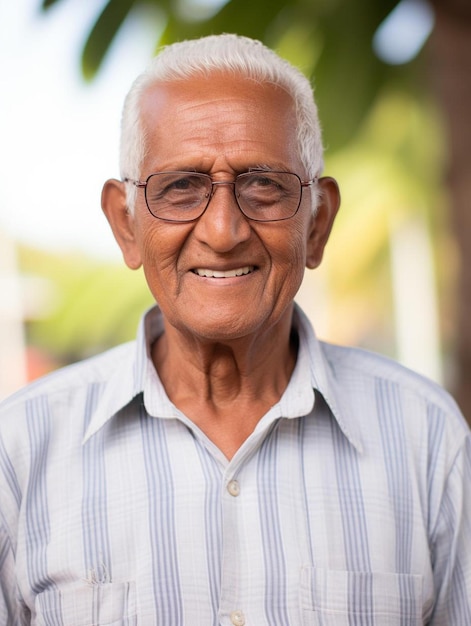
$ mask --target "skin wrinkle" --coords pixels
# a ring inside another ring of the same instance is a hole
[[[184,371],[181,377],[169,383],[170,393],[177,393],[178,388],[181,387],[188,401],[193,403],[196,395],[201,396],[216,409],[218,405],[223,407],[236,399],[240,401],[242,397],[251,402],[255,401],[260,394],[260,382],[263,376],[264,361],[257,362],[256,355],[249,351],[245,362],[234,358],[237,352],[220,343],[211,343],[209,349],[200,350],[200,341],[195,341],[192,345],[194,350],[189,352],[189,358],[192,369],[191,376],[186,377]],[[161,362],[168,356],[167,343],[158,342],[154,346],[152,357]],[[274,403],[284,390],[284,382],[270,380],[270,385],[274,385]],[[279,358],[275,346],[270,346],[266,358],[273,359]],[[282,379],[290,373],[292,366],[289,358],[285,363],[285,371]],[[234,367],[237,371],[238,377],[233,376]],[[260,369],[260,377],[256,374]]]

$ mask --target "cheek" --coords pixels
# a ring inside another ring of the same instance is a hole
[[[160,264],[160,257],[165,258],[170,255],[165,250],[165,246],[161,245],[162,239],[159,235],[153,232],[152,233],[148,233],[143,238],[141,246],[144,266],[154,267],[156,264]]]
[[[171,244],[170,238],[165,236],[159,229],[154,227],[147,230],[140,240],[140,245],[143,271],[149,288],[156,301],[161,302],[167,295],[174,294],[177,290],[176,270],[178,259],[178,246]]]
[[[276,238],[272,240],[271,249],[271,256],[274,263],[284,267],[288,267],[293,273],[297,274],[297,270],[303,273],[306,259],[306,248],[307,244],[304,223],[298,222],[288,229],[280,229],[280,233],[277,234]]]
[[[140,235],[140,245],[142,253],[143,263],[144,269],[146,274],[156,274],[177,268],[178,259],[185,244],[187,233],[181,229],[171,227],[175,225],[169,225],[162,222],[156,222],[155,220],[150,223],[144,223]]]

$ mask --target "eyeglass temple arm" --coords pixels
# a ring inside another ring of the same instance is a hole
[[[301,187],[311,186],[312,185],[318,182],[318,176],[316,176],[312,179],[307,181],[301,181]]]
[[[142,188],[146,187],[147,183],[147,181],[144,181],[134,180],[127,177],[126,177],[124,178],[123,178],[122,182],[127,183],[131,183],[135,186],[138,187],[142,187]]]

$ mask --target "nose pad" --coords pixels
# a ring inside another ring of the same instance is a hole
[[[243,216],[243,213],[240,208],[235,192],[235,181],[211,181],[211,192],[204,197],[208,199],[207,200],[206,210],[207,210],[212,200],[215,195],[217,187],[219,186],[232,185],[232,196],[239,211]]]
[[[217,187],[220,186],[228,185],[232,185],[233,189],[233,194],[235,198],[235,181],[211,181],[211,199],[214,195]]]
[[[227,252],[250,237],[251,230],[248,220],[240,209],[234,193],[234,181],[213,181],[211,193],[205,210],[203,214],[195,225],[195,234],[203,241],[219,252]],[[216,186],[233,185],[233,190],[228,192],[232,196],[230,199],[226,197],[221,197],[215,204],[211,202],[216,191]]]

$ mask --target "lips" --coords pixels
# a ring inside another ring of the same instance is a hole
[[[235,268],[230,270],[216,270],[205,268],[196,268],[192,271],[199,276],[203,277],[218,278],[231,278],[246,275],[252,272],[255,268],[251,265],[252,266],[244,266],[239,268]]]

